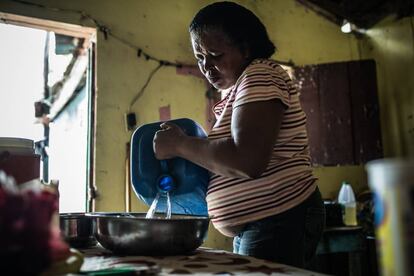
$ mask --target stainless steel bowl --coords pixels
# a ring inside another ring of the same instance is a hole
[[[61,234],[64,239],[71,247],[80,248],[84,248],[96,245],[97,242],[94,235],[95,233],[95,224],[94,219],[90,217],[85,215],[85,213],[60,213],[60,224]]]
[[[174,255],[187,254],[192,252],[200,246],[206,237],[209,224],[209,218],[207,217],[180,215],[172,215],[171,219],[164,218],[165,214],[162,215],[156,214],[154,218],[148,219],[145,218],[146,213],[92,213],[87,215],[94,217],[96,224],[96,238],[103,247],[119,254],[138,255]]]

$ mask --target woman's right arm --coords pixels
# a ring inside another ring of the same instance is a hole
[[[157,132],[154,139],[154,151],[158,159],[165,159],[177,156],[186,159],[203,167],[217,174],[230,177],[256,178],[260,176],[266,168],[275,142],[279,131],[285,107],[280,100],[275,99],[273,100],[248,103],[237,107],[233,111],[231,126],[231,137],[211,140],[194,137],[185,135],[177,126],[166,123],[161,131]]]

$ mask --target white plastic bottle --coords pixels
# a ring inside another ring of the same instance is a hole
[[[355,197],[353,190],[350,184],[345,181],[344,181],[338,195],[338,203],[342,205],[343,209],[343,221],[345,225],[350,226],[355,226],[357,225],[357,221],[356,210],[357,209]]]

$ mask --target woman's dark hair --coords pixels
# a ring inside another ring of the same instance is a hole
[[[241,49],[246,48],[250,53],[250,59],[261,58],[269,58],[275,51],[275,47],[269,38],[265,27],[258,17],[251,11],[235,3],[226,1],[224,2],[217,2],[209,5],[201,9],[194,17],[189,27],[189,32],[196,35],[200,36],[203,32],[211,30],[220,30],[224,32],[232,42],[239,46]]]

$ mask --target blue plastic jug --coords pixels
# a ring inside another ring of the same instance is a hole
[[[153,139],[156,132],[161,129],[160,125],[162,121],[143,125],[136,129],[133,134],[131,140],[131,152],[130,160],[131,180],[133,188],[138,198],[148,205],[151,205],[158,192],[161,194],[157,207],[157,211],[162,212],[166,211],[166,198],[165,193],[169,191],[171,202],[171,209],[173,214],[207,215],[206,193],[209,180],[209,172],[205,169],[187,160],[180,158],[175,158],[161,161],[156,159],[153,150]],[[184,118],[168,121],[181,127],[188,136],[206,137],[206,133],[197,123],[190,119]]]

